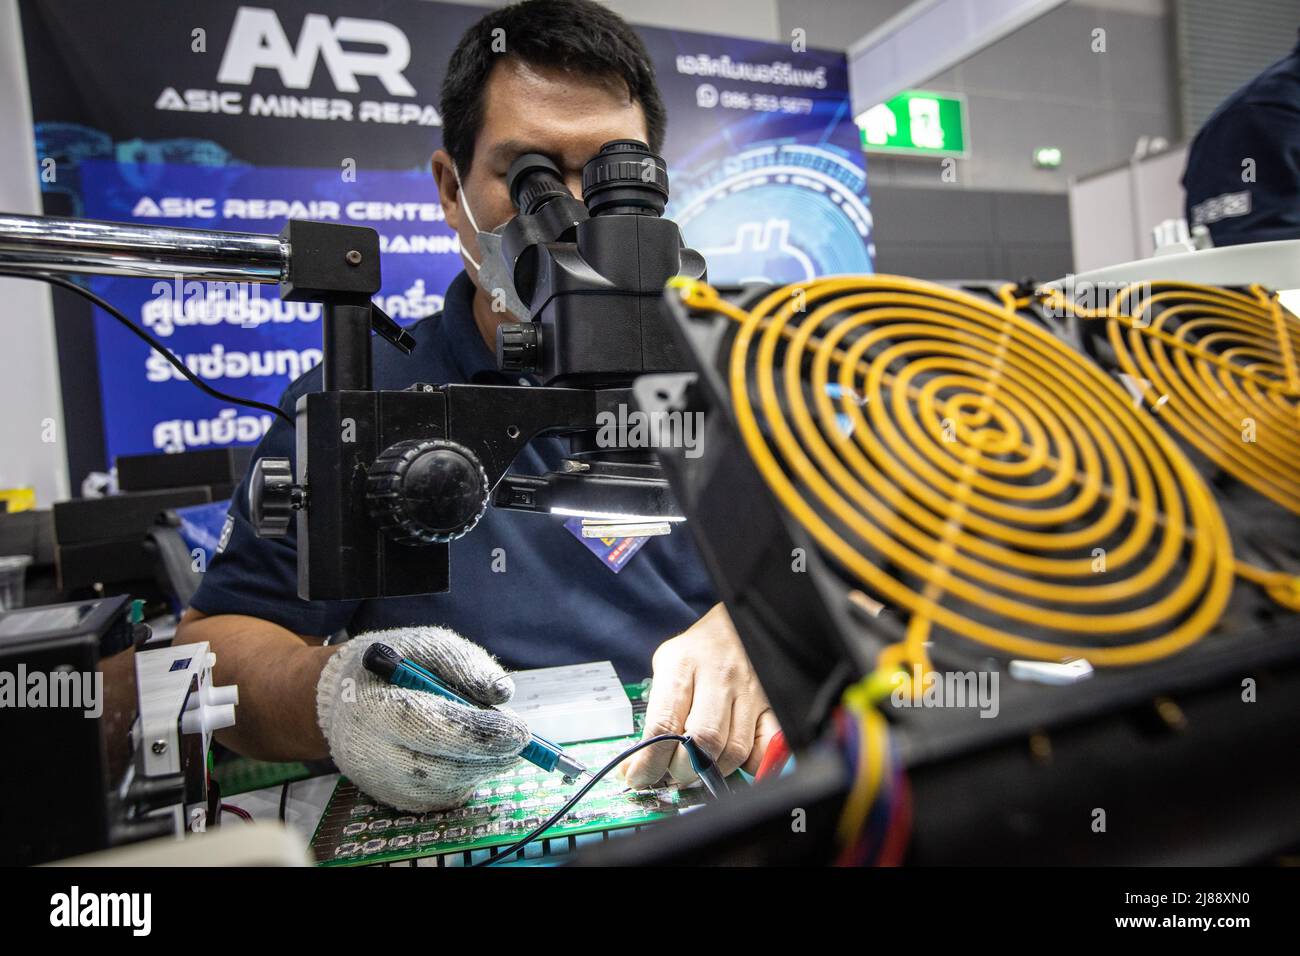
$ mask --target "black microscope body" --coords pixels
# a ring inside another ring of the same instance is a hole
[[[536,153],[519,157],[508,172],[509,193],[520,213],[503,230],[501,252],[518,297],[531,313],[526,319],[498,326],[497,355],[501,371],[539,376],[541,387],[417,382],[402,390],[373,390],[370,329],[409,353],[413,341],[370,303],[379,286],[377,236],[370,230],[292,223],[289,242],[341,243],[335,256],[328,248],[312,260],[357,262],[344,289],[290,274],[284,295],[324,302],[323,390],[300,397],[296,410],[296,476],[287,459],[262,458],[250,478],[250,513],[259,535],[284,535],[296,511],[299,597],[310,600],[364,599],[441,592],[449,589],[449,542],[471,530],[489,505],[523,511],[655,516],[677,511],[652,449],[610,447],[596,442],[598,416],[632,405],[631,381],[643,374],[684,370],[686,365],[661,304],[666,281],[675,276],[704,279],[704,258],[684,245],[677,224],[662,217],[669,186],[663,160],[636,141],[608,142],[583,170],[583,202],[572,196],[554,164]],[[515,456],[532,438],[544,433],[568,435],[571,451],[560,472],[544,476],[506,475]]]

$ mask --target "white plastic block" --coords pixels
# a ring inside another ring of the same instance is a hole
[[[534,733],[560,744],[627,736],[634,732],[632,705],[610,661],[597,662],[514,672],[515,695],[506,707],[520,716]]]

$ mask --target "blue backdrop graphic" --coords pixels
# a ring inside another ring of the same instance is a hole
[[[298,0],[255,6],[232,0],[176,0],[161,19],[156,4],[138,0],[45,4],[23,0],[21,8],[37,135],[37,170],[58,170],[41,178],[47,213],[112,220],[277,234],[288,218],[332,220],[374,227],[384,243],[382,307],[404,324],[437,310],[461,263],[455,236],[444,222],[427,158],[442,142],[436,95],[448,57],[462,31],[485,11],[481,8],[416,0]],[[871,219],[864,161],[849,110],[845,59],[841,54],[704,34],[642,28],[668,108],[669,130],[664,150],[673,183],[669,214],[682,225],[687,241],[705,254],[714,282],[759,278],[783,283],[822,274],[872,271]],[[88,285],[156,335],[191,368],[223,391],[268,402],[320,358],[319,309],[278,300],[271,286],[224,287],[100,277]],[[106,456],[250,443],[269,425],[268,417],[210,399],[182,380],[164,361],[105,315],[95,316],[101,418]],[[111,53],[96,37],[114,35]]]
[[[113,162],[91,161],[82,166],[86,215],[93,219],[156,221],[139,213],[179,196],[190,205],[189,214],[167,219],[174,226],[243,231],[278,231],[285,218],[247,218],[274,213],[269,203],[301,203],[308,217],[374,227],[382,237],[384,287],[377,300],[387,313],[404,324],[441,309],[443,288],[460,267],[455,236],[445,227],[430,174],[406,171],[361,171],[355,189],[342,190],[335,170],[238,167],[205,168],[171,163],[128,168]],[[282,303],[271,286],[248,284],[214,289],[208,284],[93,277],[89,286],[170,347],[190,368],[221,391],[266,402],[275,403],[287,383],[320,361],[320,307],[313,303]],[[255,440],[269,423],[262,414],[216,402],[183,380],[178,372],[113,319],[100,315],[96,325],[106,437],[113,454],[179,450]],[[374,348],[391,347],[377,339]]]

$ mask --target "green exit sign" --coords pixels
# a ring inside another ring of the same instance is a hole
[[[864,151],[923,156],[967,156],[966,106],[963,98],[957,95],[916,90],[905,92],[860,114],[856,119]]]

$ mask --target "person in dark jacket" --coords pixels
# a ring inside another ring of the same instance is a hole
[[[1286,57],[1278,61],[1225,101],[1207,120],[1192,142],[1182,182],[1186,195],[1186,217],[1190,228],[1206,225],[1216,246],[1300,238],[1300,44]]]

